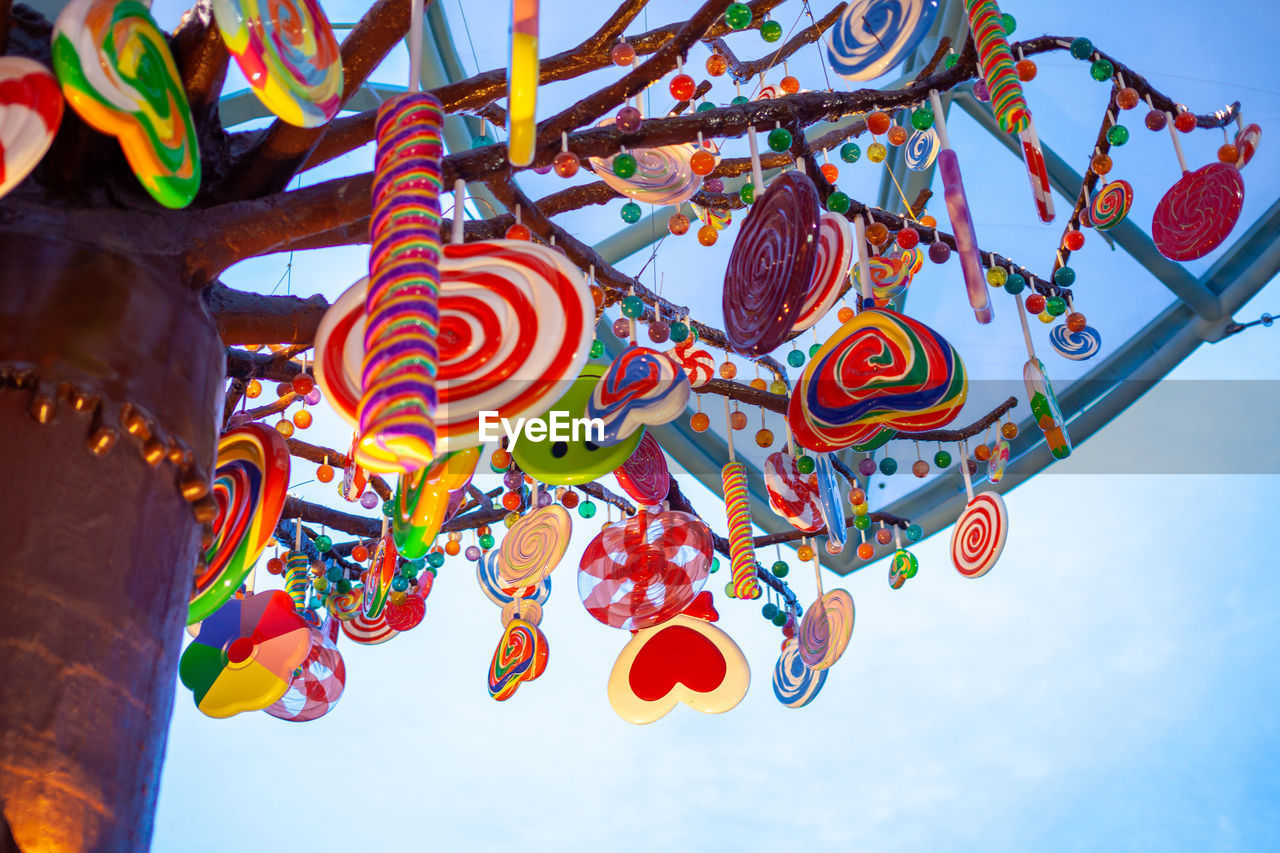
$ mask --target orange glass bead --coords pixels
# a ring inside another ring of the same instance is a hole
[[[509,227],[505,233],[506,239],[519,240],[523,240],[527,241],[531,240],[532,235],[527,226],[517,223]]]
[[[502,448],[498,448],[493,451],[491,458],[492,466],[504,469],[510,466],[511,457],[510,452]]]
[[[1112,168],[1112,160],[1107,154],[1098,154],[1093,157],[1091,161],[1090,167],[1093,172],[1101,176],[1110,172]]]
[[[1233,165],[1237,162],[1239,155],[1238,148],[1232,144],[1228,143],[1220,146],[1217,152],[1218,161]]]
[[[1138,91],[1131,87],[1124,87],[1117,92],[1116,99],[1117,106],[1124,110],[1129,110],[1134,108],[1138,105],[1140,97]]]
[[[1085,242],[1085,236],[1081,231],[1075,230],[1070,230],[1064,237],[1064,246],[1071,251],[1077,251],[1082,248]]]
[[[715,77],[721,76],[727,71],[727,59],[718,53],[714,53],[706,59],[705,68],[709,75]]]
[[[590,289],[594,305],[597,309],[603,305],[605,296],[603,289],[597,285],[592,284]]]
[[[718,373],[723,379],[730,380],[734,379],[737,375],[738,369],[732,362],[726,361],[720,365]]]
[[[298,429],[308,429],[312,424],[312,416],[311,412],[305,409],[301,409],[293,415],[293,422]]]
[[[799,91],[800,84],[797,78],[793,76],[787,75],[782,78],[779,85],[783,92],[787,94],[793,94]]]
[[[853,309],[847,306],[842,306],[837,313],[837,318],[842,324],[850,321],[855,315]]]
[[[754,389],[762,391],[766,390],[767,384],[763,378],[758,377],[751,380],[749,384]]]
[[[275,424],[275,429],[283,436],[287,438],[293,435],[295,428],[293,423],[285,418]]]
[[[690,420],[690,427],[696,432],[703,432],[707,430],[709,426],[709,416],[701,411],[693,415]]]
[[[907,129],[900,125],[894,125],[888,129],[887,137],[890,145],[899,146],[905,143],[908,137]]]
[[[258,380],[254,379],[247,384],[245,392],[245,396],[251,399],[258,398],[262,390],[261,384]]]
[[[1012,440],[1016,438],[1018,434],[1018,428],[1016,424],[1011,421],[1003,424],[1000,431],[1003,437],[1009,440]]]
[[[358,562],[363,562],[367,559],[369,555],[367,547],[362,544],[357,544],[352,549],[350,556],[353,561]]]
[[[714,170],[716,163],[714,155],[710,152],[704,149],[700,149],[690,156],[690,169],[696,175],[705,176]]]
[[[868,241],[874,245],[879,246],[884,244],[889,239],[889,232],[887,227],[882,223],[874,222],[865,229],[865,234]]]
[[[978,461],[983,462],[988,461],[992,452],[989,446],[984,444],[979,444],[974,450],[974,456]]]
[[[577,155],[570,151],[562,151],[553,158],[553,168],[557,175],[564,178],[570,178],[578,173],[580,166],[580,159]]]
[[[820,168],[822,175],[827,181],[829,183],[834,185],[838,178],[839,172],[838,167],[830,163],[825,163]]]
[[[630,66],[637,56],[633,47],[625,42],[620,42],[611,48],[611,59],[615,65],[622,66]]]
[[[762,448],[768,448],[774,443],[774,435],[772,431],[766,428],[762,428],[755,434],[755,443]]]
[[[797,557],[802,561],[809,561],[813,559],[814,555],[814,550],[810,545],[804,544],[797,549]]]
[[[327,464],[322,464],[317,468],[316,475],[316,479],[322,483],[329,483],[334,479],[335,473],[333,467]]]
[[[1065,321],[1067,328],[1073,332],[1081,332],[1087,325],[1087,321],[1084,315],[1079,312],[1071,312],[1067,317]]]
[[[676,213],[671,216],[668,221],[668,229],[670,233],[676,236],[680,236],[686,234],[690,226],[689,218],[681,213]]]
[[[266,568],[269,573],[275,575],[279,575],[283,573],[284,569],[284,564],[282,560],[277,557],[273,557],[267,561]]]
[[[886,133],[889,129],[892,123],[889,115],[882,111],[876,111],[869,114],[866,118],[866,126],[871,133],[878,136]]]
[[[730,419],[730,425],[735,430],[741,430],[746,428],[747,424],[747,418],[746,414],[740,411],[731,412]]]
[[[1189,111],[1185,111],[1178,114],[1174,121],[1175,126],[1178,131],[1185,133],[1190,132],[1196,128],[1197,124],[1197,119],[1195,115]]]
[[[444,546],[444,552],[450,556],[456,556],[461,550],[459,542],[452,540],[448,540]]]
[[[291,382],[291,386],[294,393],[303,396],[311,392],[315,386],[315,381],[313,377],[304,373],[295,376]]]
[[[864,490],[860,488],[855,488],[850,491],[849,497],[850,503],[854,505],[865,503],[866,499],[866,494]]]
[[[262,344],[248,344],[250,345],[245,345],[245,349],[250,352],[257,352],[262,348]]]
[[[922,226],[930,228],[936,228],[937,224],[937,221],[935,217],[926,214],[920,217],[919,221]]]
[[[863,542],[857,548],[857,554],[860,559],[865,560],[870,560],[874,555],[874,546],[869,543]]]
[[[705,225],[700,227],[697,233],[697,237],[699,242],[702,246],[709,247],[715,244],[718,238],[718,232],[712,225]]]
[[[1038,70],[1035,62],[1029,59],[1023,59],[1014,64],[1020,81],[1025,82],[1029,82],[1035,78]]]

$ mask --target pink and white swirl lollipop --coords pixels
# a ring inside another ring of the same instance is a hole
[[[623,178],[614,173],[612,167],[614,158],[589,158],[591,167],[605,183],[617,191],[637,201],[660,205],[676,205],[687,201],[696,193],[703,180],[691,170],[691,158],[698,149],[695,145],[686,143],[659,147],[636,149],[629,152],[636,160],[636,171],[631,177]]]
[[[532,587],[538,584],[551,573],[560,561],[567,547],[572,530],[572,524],[568,512],[561,506],[553,504],[530,511],[511,527],[501,544],[498,563],[501,582],[508,587]]]
[[[849,221],[841,215],[825,212],[820,215],[817,259],[812,280],[805,295],[800,314],[793,326],[793,332],[803,331],[815,325],[830,309],[839,297],[841,289],[847,280],[854,253],[854,234]]]
[[[951,557],[957,570],[963,577],[976,578],[983,576],[993,568],[1003,549],[1008,531],[1008,517],[1005,505],[998,492],[981,492],[971,499],[956,523],[951,541]]]
[[[825,593],[811,605],[804,615],[797,635],[801,660],[812,670],[824,670],[833,665],[842,655],[847,647],[854,626],[855,612],[853,600],[846,590],[838,589]]]
[[[1216,249],[1227,237],[1239,219],[1244,199],[1244,186],[1238,169],[1233,165],[1215,162],[1185,174],[1166,193],[1157,205],[1152,222],[1152,238],[1161,253],[1172,260],[1179,261],[1195,260]]]
[[[799,471],[795,459],[791,454],[779,451],[771,454],[766,460],[763,470],[765,484],[771,508],[800,532],[814,533],[822,529],[825,523],[822,516],[819,501],[819,487],[816,473],[802,475]]]
[[[16,56],[0,56],[0,197],[6,195],[34,169],[48,150],[60,125],[65,104],[57,80],[45,66],[35,60]]]

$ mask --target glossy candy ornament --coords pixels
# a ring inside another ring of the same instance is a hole
[[[518,599],[543,605],[550,598],[552,580],[549,574],[535,586],[523,587],[510,587],[502,580],[499,565],[499,551],[495,549],[484,555],[477,561],[477,581],[485,596],[496,605],[503,607]]]
[[[326,608],[333,618],[341,622],[349,621],[362,613],[363,597],[361,588],[354,588],[343,593],[335,589],[326,597],[325,604]]]
[[[619,485],[633,499],[646,506],[657,506],[666,498],[670,488],[670,476],[666,459],[659,444],[652,434],[646,432],[635,451],[614,473]]]
[[[451,504],[455,512],[458,505],[451,501],[452,495],[460,493],[471,481],[479,456],[479,447],[443,453],[430,467],[401,475],[393,501],[392,531],[396,548],[400,555],[411,560],[423,557],[438,534],[440,526],[447,520]]]
[[[691,143],[637,149],[627,152],[634,158],[635,171],[623,178],[614,171],[615,157],[589,159],[592,168],[605,183],[620,193],[638,202],[659,205],[678,205],[690,200],[702,185],[702,177],[693,171],[693,158],[701,149]]]
[[[817,192],[809,178],[796,170],[777,176],[763,195],[753,204],[733,246],[725,273],[722,303],[729,340],[738,352],[753,355],[766,355],[783,342],[793,328],[805,302],[805,296],[814,277],[818,253],[820,208]]]
[[[847,279],[854,252],[854,233],[846,217],[824,211],[820,216],[817,255],[813,276],[804,297],[800,312],[792,328],[793,333],[810,328],[823,318],[835,303]]]
[[[256,95],[267,108],[287,123],[301,127],[319,127],[334,117],[341,106],[343,90],[343,67],[338,45],[329,22],[317,0],[213,0],[212,6],[217,26],[228,49]]]
[[[571,516],[563,507],[554,504],[534,509],[525,515],[508,531],[501,544],[498,564],[502,585],[509,587],[532,587],[542,582],[557,566],[567,547],[572,530]]]
[[[373,620],[378,619],[382,614],[391,591],[391,585],[396,573],[397,555],[392,533],[388,533],[380,538],[368,568],[361,575],[363,586],[362,613],[366,619]]]
[[[925,171],[933,164],[941,148],[941,141],[935,128],[931,126],[924,130],[915,130],[907,141],[903,152],[904,160],[908,168],[914,171]]]
[[[991,102],[1001,128],[1007,133],[1018,133],[1026,128],[1030,115],[1024,100],[1012,53],[1009,48],[999,7],[994,0],[965,0],[965,6],[978,54],[979,65],[991,96]]]
[[[826,547],[829,554],[837,554],[841,552],[847,540],[846,517],[835,470],[830,454],[818,454],[815,474],[819,489],[819,507],[828,538]]]
[[[1063,416],[1050,383],[1044,371],[1044,364],[1035,358],[1027,360],[1024,366],[1024,383],[1032,414],[1043,433],[1052,455],[1058,459],[1067,458],[1073,449]]]
[[[346,676],[345,661],[336,646],[338,623],[329,619],[318,628],[311,627],[311,647],[292,679],[285,694],[264,710],[268,715],[290,722],[305,722],[317,719],[332,711],[344,692]]]
[[[712,536],[708,527],[695,516],[675,511],[651,513],[641,510],[624,521],[608,527],[588,544],[582,556],[577,580],[579,594],[585,608],[592,617],[610,627],[635,631],[668,621],[689,606],[706,583],[713,554]]]
[[[384,643],[400,633],[387,624],[385,610],[376,617],[367,617],[361,612],[356,613],[351,619],[341,622],[341,629],[346,636],[353,641],[365,645],[375,645]]]
[[[1000,438],[993,447],[988,462],[988,479],[991,484],[998,484],[1003,478],[1007,464],[1010,458],[1011,448],[1007,439]]]
[[[508,158],[514,166],[527,166],[532,163],[536,144],[536,104],[539,69],[538,41],[539,33],[539,0],[512,0],[511,38],[508,89]]]
[[[1237,132],[1233,144],[1237,151],[1238,155],[1235,165],[1237,169],[1242,169],[1254,156],[1260,143],[1261,129],[1258,124],[1250,124]]]
[[[585,408],[585,417],[603,421],[603,440],[598,443],[609,445],[616,444],[628,438],[644,426],[655,426],[670,422],[684,411],[691,392],[688,377],[664,353],[633,344],[617,356],[594,388]]]
[[[665,352],[668,358],[684,369],[688,377],[691,388],[695,389],[704,386],[715,377],[715,361],[711,354],[705,349],[694,346],[690,337],[683,345],[679,345]]]
[[[196,574],[186,624],[199,622],[213,614],[234,594],[273,535],[283,509],[288,487],[290,464],[288,448],[277,431],[261,424],[252,423],[226,432],[221,438],[211,492],[217,511],[213,524],[213,541],[204,554],[205,568]]]
[[[899,253],[892,251],[885,255],[867,258],[867,266],[871,283],[872,301],[875,307],[884,308],[894,299],[906,291],[923,264],[923,252],[917,248]],[[852,271],[852,279],[856,288],[861,290],[861,264],[854,264]]]
[[[549,657],[549,644],[546,637],[537,626],[523,619],[515,618],[506,625],[494,653],[488,673],[487,684],[490,696],[497,701],[504,701],[513,696],[521,684],[535,680],[545,671]]]
[[[731,561],[733,596],[740,599],[753,599],[759,595],[747,482],[745,466],[740,462],[733,461],[725,464],[722,470],[723,497],[725,502],[728,521],[728,533]]]
[[[6,195],[29,175],[48,150],[61,123],[64,103],[56,78],[44,65],[31,59],[17,56],[0,56],[0,198]]]
[[[1133,201],[1133,188],[1126,180],[1116,180],[1107,183],[1094,195],[1089,208],[1089,222],[1100,231],[1108,231],[1120,224],[1127,216]]]
[[[918,570],[918,562],[916,557],[909,551],[899,548],[893,555],[891,559],[888,580],[892,589],[899,589],[909,579],[915,576]]]
[[[819,488],[816,474],[802,475],[797,467],[795,459],[791,454],[781,451],[770,454],[763,467],[764,479],[771,508],[795,528],[803,533],[814,533],[822,529],[824,523],[819,505]]]
[[[820,692],[827,676],[826,669],[815,670],[808,667],[800,657],[798,641],[794,638],[785,641],[780,655],[774,669],[772,684],[775,696],[784,706],[792,708],[801,708],[812,702]]]
[[[147,5],[137,0],[73,0],[65,6],[54,24],[52,39],[52,63],[68,104],[94,129],[118,139],[131,168],[148,193],[163,206],[182,209],[193,201],[201,183],[201,167],[197,140],[183,84],[166,39],[151,16]]]
[[[1192,172],[1186,172],[1166,193],[1157,205],[1152,222],[1152,238],[1161,253],[1172,260],[1179,261],[1195,260],[1214,250],[1226,239],[1238,220],[1244,200],[1244,187],[1238,168],[1215,161]]]
[[[916,47],[928,32],[938,9],[938,0],[853,0],[830,31],[828,57],[832,70],[848,80],[871,80],[887,72],[904,60]]]
[[[227,718],[242,712],[263,709],[280,699],[288,690],[295,670],[307,656],[311,646],[311,630],[283,591],[273,590],[230,599],[201,623],[199,632],[180,658],[179,675],[183,684],[193,692],[197,708],[206,715],[215,718]]]
[[[800,659],[813,670],[826,670],[842,656],[849,642],[854,625],[855,615],[854,603],[850,595],[843,589],[837,589],[825,593],[810,606],[803,616],[797,635]]]
[[[863,451],[881,445],[899,431],[920,431],[939,428],[955,420],[967,397],[967,376],[959,355],[949,343],[930,328],[909,317],[887,310],[864,310],[840,328],[807,364],[789,401],[788,420],[797,441],[805,448],[818,451],[837,450],[852,446]]]
[[[1078,332],[1072,330],[1064,323],[1059,323],[1054,326],[1049,335],[1050,342],[1054,350],[1064,357],[1071,360],[1087,360],[1100,352],[1101,338],[1097,330],[1090,326],[1086,326]]]
[[[1007,536],[1008,518],[1004,502],[998,493],[989,491],[980,493],[971,499],[956,523],[951,541],[951,554],[954,566],[961,575],[968,578],[978,578],[989,572],[1000,556]]]
[[[572,431],[568,441],[551,441],[549,419],[562,411],[569,419],[581,418],[593,391],[606,369],[603,365],[587,364],[562,398],[538,419],[548,426],[542,433],[549,437],[536,439],[530,437],[531,428],[526,422],[526,432],[515,445],[512,454],[519,468],[543,483],[554,485],[573,485],[591,481],[617,468],[630,457],[642,438],[643,430],[637,430],[628,438],[616,444],[597,444],[593,439],[599,438],[597,429]]]
[[[708,591],[702,591],[689,608],[667,622],[637,631],[619,654],[608,680],[608,698],[616,713],[629,723],[646,724],[661,718],[681,702],[702,713],[722,713],[735,707],[745,695],[750,683],[750,671],[742,651],[727,634],[711,623],[719,619]]]

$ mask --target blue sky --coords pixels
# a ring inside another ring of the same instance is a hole
[[[500,630],[499,611],[477,590],[473,567],[460,560],[445,563],[419,628],[379,647],[344,645],[349,689],[333,715],[297,726],[255,713],[220,722],[203,717],[179,684],[153,844],[160,851],[265,850],[296,843],[317,851],[369,848],[591,850],[839,848],[878,850],[1273,849],[1280,847],[1280,738],[1274,710],[1280,700],[1280,583],[1270,534],[1280,493],[1275,435],[1280,329],[1257,329],[1199,350],[1173,373],[1175,378],[1260,380],[1222,412],[1173,411],[1157,393],[1140,402],[1070,459],[1006,495],[1011,530],[1000,565],[979,581],[964,580],[949,566],[947,532],[914,546],[921,572],[900,591],[888,589],[883,562],[824,585],[847,587],[858,606],[853,641],[814,704],[798,712],[780,706],[768,686],[781,635],[751,605],[726,600],[712,578],[722,625],[742,647],[752,667],[753,687],[738,709],[711,717],[680,707],[653,726],[633,727],[615,716],[604,693],[608,673],[627,636],[597,624],[579,605],[572,573],[598,523],[581,523],[555,581],[543,626],[552,646],[547,674],[502,705],[488,699],[482,681]],[[1265,131],[1259,160],[1246,171],[1247,222],[1275,198],[1280,181],[1271,153],[1280,133],[1280,94],[1270,90],[1269,39],[1276,14],[1266,3],[1237,4],[1224,16],[1188,2],[1040,4],[1010,0],[1001,6],[1019,18],[1019,34],[1082,32],[1198,110],[1240,98]],[[1052,249],[1060,228],[1036,225],[1018,161],[984,152],[962,118],[951,123],[984,243],[1029,263]],[[1079,65],[1061,55],[1041,61],[1041,78],[1029,92],[1043,137],[1077,163],[1088,150],[1104,96]],[[1091,316],[1109,319],[1115,342],[1167,304],[1168,292],[1141,277],[1129,260],[1089,245],[1078,264]],[[1163,421],[1178,424],[1170,453],[1230,453],[1272,474],[1191,476],[1095,474],[1126,449],[1107,438],[1117,434],[1143,454]],[[334,297],[359,275],[365,254],[356,248],[296,258],[292,292]],[[1141,138],[1116,157],[1150,207],[1173,178],[1167,138]],[[1007,332],[939,322],[967,359],[999,376],[1022,343]],[[544,54],[576,42],[606,13],[597,3],[543,3]],[[464,49],[467,70],[502,64],[506,15],[487,14],[501,3],[465,1],[477,59]],[[724,255],[667,250],[668,286],[708,282],[716,304]],[[285,270],[284,257],[243,264],[226,278],[231,285],[269,291]],[[944,314],[958,286],[930,281],[911,309]],[[569,221],[588,237],[616,229],[616,205]],[[1280,290],[1273,281],[1238,317],[1280,312]],[[654,2],[648,27],[689,12],[693,3]],[[696,507],[723,529],[721,503],[690,483]],[[343,446],[338,419],[318,417],[312,440]],[[811,572],[797,569],[789,580],[806,604],[815,594]],[[351,20],[366,3],[326,2],[333,20]],[[853,194],[871,194],[879,176],[870,171],[849,177]],[[1200,133],[1187,152],[1205,162],[1219,141]],[[377,79],[402,82],[403,53]],[[156,1],[161,23],[171,24],[176,3]],[[777,14],[787,27],[799,9],[792,0]],[[744,35],[742,55],[757,56],[759,42]],[[311,484],[296,493],[335,503]],[[442,0],[457,29],[459,0]],[[547,100],[581,97],[571,84]],[[1045,357],[1056,378],[1071,366]],[[337,166],[357,169],[366,151]],[[1219,32],[1220,46],[1194,35]]]

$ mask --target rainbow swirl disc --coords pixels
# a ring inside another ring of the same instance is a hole
[[[1052,347],[1063,357],[1073,360],[1086,360],[1094,356],[1100,351],[1101,343],[1100,333],[1091,326],[1087,326],[1078,332],[1073,331],[1067,327],[1065,323],[1059,323],[1052,328],[1049,336]]]
[[[1239,170],[1232,165],[1214,162],[1182,176],[1160,200],[1153,215],[1151,235],[1159,251],[1171,260],[1184,261],[1199,259],[1221,245],[1238,221],[1244,200],[1244,187]]]
[[[252,423],[229,431],[222,436],[210,494],[218,510],[213,523],[213,540],[204,554],[205,568],[195,575],[186,624],[200,622],[216,611],[235,593],[274,534],[285,503],[290,467],[288,447],[279,432],[262,424]]]
[[[765,355],[781,344],[794,326],[813,278],[818,254],[820,209],[818,195],[811,180],[796,170],[778,175],[752,206],[735,242],[726,268],[722,303],[728,338],[738,352],[751,355]]]
[[[868,267],[874,307],[884,308],[895,298],[907,290],[916,274],[922,266],[924,253],[917,248],[897,253],[869,258]],[[861,272],[858,264],[854,264],[851,274],[855,289],[861,291]]]
[[[968,504],[956,523],[951,541],[951,557],[957,570],[963,577],[976,578],[983,576],[993,568],[1003,549],[1008,531],[1008,519],[1006,507],[1000,495],[995,492],[982,492],[975,496]]]
[[[797,635],[800,659],[812,670],[824,670],[830,667],[842,656],[849,642],[854,625],[855,615],[854,603],[848,592],[842,589],[836,589],[825,593],[810,606],[803,616]]]
[[[833,71],[848,80],[871,80],[887,72],[907,58],[928,32],[938,9],[938,0],[853,0],[829,32],[828,58]]]
[[[195,197],[201,184],[201,167],[197,139],[182,81],[166,39],[151,16],[147,5],[137,0],[71,0],[59,14],[52,32],[52,56],[54,69],[68,103],[94,129],[118,139],[131,168],[148,193],[162,205],[171,208],[185,208]]]
[[[627,439],[645,426],[666,424],[684,412],[691,392],[688,375],[663,353],[644,347],[631,345],[616,357],[593,389],[585,407],[585,417],[600,420],[604,429],[591,432],[598,445],[611,446]]]
[[[483,555],[477,562],[477,581],[485,596],[496,605],[504,607],[518,598],[534,602],[540,605],[545,604],[550,597],[552,580],[549,575],[533,586],[523,587],[510,587],[502,581],[499,568],[499,551],[494,549]]]
[[[826,669],[815,670],[807,666],[801,658],[797,641],[791,638],[784,645],[774,670],[772,685],[775,696],[785,707],[798,708],[806,706],[816,698],[825,682],[827,675]]]
[[[508,587],[525,587],[536,586],[553,571],[563,556],[568,544],[572,529],[570,514],[561,506],[553,504],[535,509],[525,515],[511,527],[503,539],[499,552],[498,566],[502,583]]]
[[[1126,180],[1116,180],[1107,183],[1093,197],[1089,210],[1089,221],[1098,231],[1108,231],[1120,224],[1127,216],[1133,201],[1133,188]]]
[[[492,698],[498,701],[504,701],[512,696],[523,682],[535,680],[546,670],[549,654],[549,646],[545,636],[536,625],[516,617],[508,623],[492,658],[487,680],[489,692]]]
[[[285,122],[300,127],[318,127],[333,118],[341,107],[343,90],[343,70],[339,47],[325,13],[316,0],[211,0],[215,20],[226,46],[257,96],[265,106]]]
[[[910,317],[883,309],[864,310],[839,329],[807,364],[790,399],[787,418],[796,440],[804,447],[816,451],[832,451],[851,446],[864,451],[881,445],[897,432],[914,432],[941,428],[957,417],[968,395],[967,376],[958,352],[936,332]]]
[[[908,168],[914,171],[925,171],[932,165],[941,148],[941,142],[935,128],[931,126],[927,129],[914,131],[905,144],[903,150],[904,160]]]

